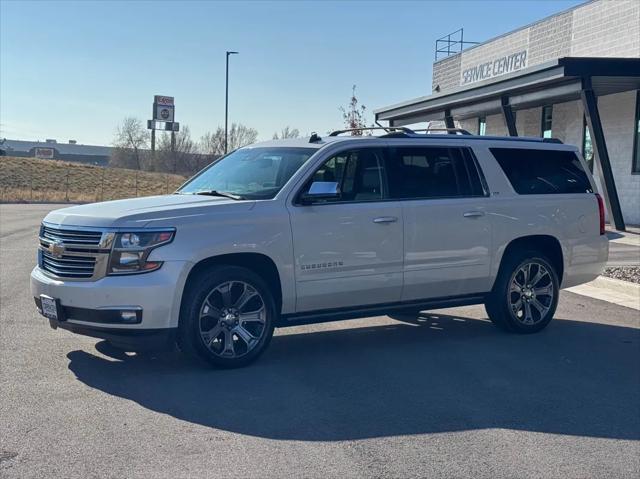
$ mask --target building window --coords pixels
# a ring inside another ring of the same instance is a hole
[[[583,115],[583,120],[582,153],[584,157],[591,172],[593,173],[594,163],[594,151],[589,129],[587,123],[586,119]]]
[[[640,89],[637,92],[636,104],[635,123],[635,131],[633,159],[632,172],[635,173],[640,173]]]
[[[487,135],[486,134],[486,117],[483,116],[478,118],[478,135],[483,136]]]
[[[543,107],[542,111],[541,132],[541,136],[544,138],[552,138],[552,105],[548,105]]]

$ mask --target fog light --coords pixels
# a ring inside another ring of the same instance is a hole
[[[136,311],[122,311],[121,310],[120,315],[122,322],[127,323],[134,323],[138,322],[138,312]]]

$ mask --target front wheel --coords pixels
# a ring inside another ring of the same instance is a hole
[[[179,346],[186,353],[204,360],[217,367],[230,368],[245,366],[255,360],[267,347],[273,334],[276,310],[273,294],[262,278],[249,269],[233,266],[220,266],[199,275],[192,280],[185,294],[181,311],[178,339]]]
[[[491,320],[496,326],[508,331],[522,334],[535,333],[545,328],[552,319],[556,309],[559,296],[559,283],[557,274],[550,261],[538,253],[533,251],[510,255],[502,266],[494,287],[485,304],[486,310]]]

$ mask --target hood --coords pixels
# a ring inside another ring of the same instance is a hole
[[[69,207],[53,211],[46,216],[44,220],[54,224],[71,226],[110,227],[132,227],[171,226],[175,223],[179,223],[181,218],[198,216],[212,213],[230,208],[242,210],[249,210],[254,206],[255,201],[241,201],[220,197],[215,197],[200,195],[186,195],[173,194],[111,201]]]

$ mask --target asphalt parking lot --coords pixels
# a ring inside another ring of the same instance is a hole
[[[28,287],[28,275],[34,263],[38,223],[52,205],[0,205],[0,476],[8,478],[45,477],[476,477],[637,477],[640,473],[640,319],[637,311],[563,291],[555,321],[542,333],[530,336],[503,335],[488,322],[483,307],[467,307],[431,312],[415,323],[402,323],[383,317],[279,330],[266,354],[252,367],[228,371],[204,369],[173,353],[152,359],[118,355],[100,341],[49,328],[36,311]]]

